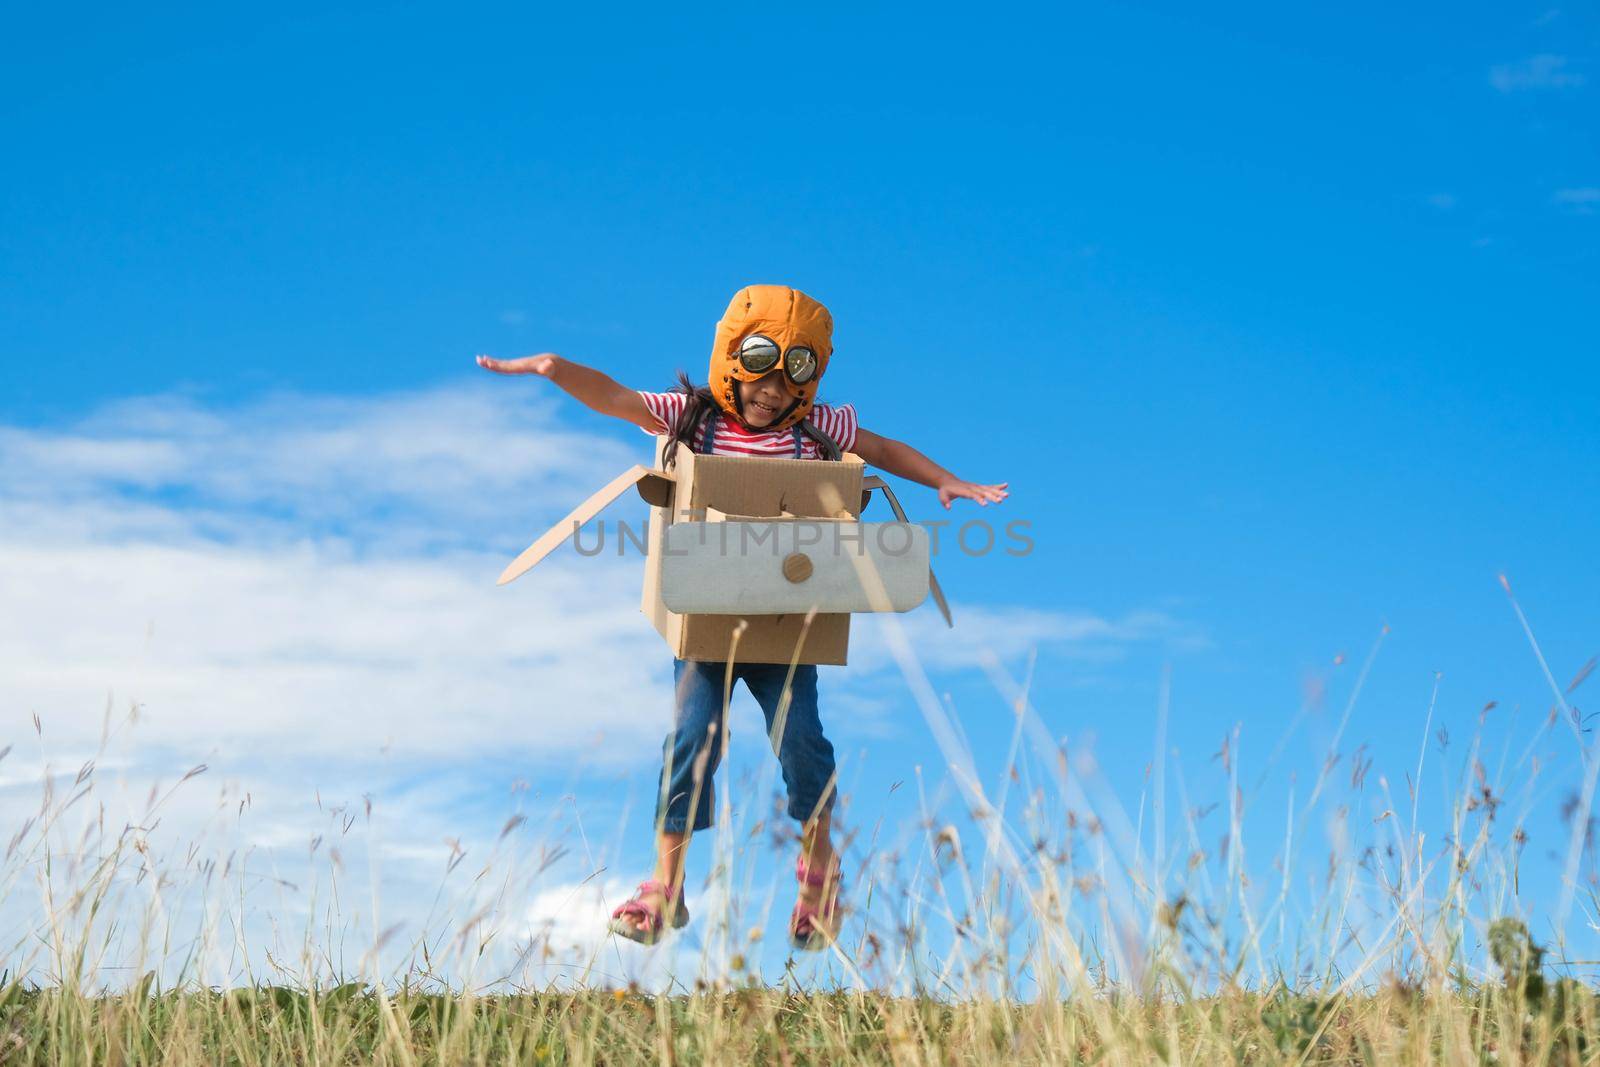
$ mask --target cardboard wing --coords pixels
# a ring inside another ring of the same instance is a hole
[[[652,505],[664,506],[670,501],[673,477],[670,473],[636,464],[618,476],[580,504],[563,519],[548,530],[506,567],[496,582],[503,586],[530,570],[558,547],[574,535],[576,531],[628,489],[637,486],[641,496]]]

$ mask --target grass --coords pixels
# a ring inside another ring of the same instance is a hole
[[[841,846],[855,875],[842,940],[814,965],[776,953],[748,912],[754,854],[766,842],[793,855],[779,823],[738,824],[722,812],[707,886],[720,888],[726,907],[696,914],[699,958],[669,940],[678,977],[656,991],[601,977],[619,950],[605,941],[574,954],[557,931],[519,928],[520,904],[541,886],[562,845],[522,841],[521,817],[508,822],[495,855],[474,868],[454,903],[432,912],[433,931],[411,937],[350,922],[340,849],[359,818],[338,809],[322,882],[298,890],[302,928],[289,942],[254,943],[245,865],[188,848],[164,865],[149,843],[162,806],[201,773],[199,767],[123,826],[92,809],[96,770],[46,777],[40,810],[24,820],[6,852],[3,887],[15,912],[21,886],[38,885],[0,979],[0,1064],[412,1064],[416,1063],[687,1064],[1445,1064],[1600,1063],[1600,1001],[1565,954],[1571,911],[1595,915],[1592,800],[1600,757],[1566,699],[1589,671],[1556,692],[1556,708],[1530,731],[1507,731],[1502,753],[1492,758],[1484,729],[1450,749],[1427,710],[1421,750],[1399,796],[1357,748],[1339,749],[1366,671],[1362,667],[1314,780],[1289,795],[1280,824],[1245,833],[1258,788],[1242,782],[1236,731],[1213,759],[1227,790],[1219,806],[1191,804],[1181,772],[1156,761],[1136,806],[1125,811],[1084,753],[1072,753],[1044,733],[1023,684],[995,675],[1015,709],[1006,764],[995,788],[986,790],[915,663],[901,663],[952,769],[930,798],[919,780],[917,825],[844,832]],[[1564,790],[1566,828],[1552,876],[1526,896],[1528,825]],[[1421,817],[1421,784],[1430,750],[1449,763],[1441,826]],[[1281,841],[1270,865],[1249,862],[1246,845]],[[229,980],[202,981],[206,959],[221,956]],[[567,981],[550,983],[549,960],[563,960]],[[333,963],[353,938],[358,962]],[[1565,764],[1533,753],[1564,745]],[[1530,917],[1530,898],[1555,906]]]
[[[1537,1001],[1498,984],[1430,993],[1397,985],[1369,994],[1320,998],[1241,990],[1192,1000],[1105,995],[1030,1003],[895,997],[876,992],[788,993],[763,987],[656,997],[620,990],[486,996],[371,990],[347,984],[319,992],[270,987],[161,994],[143,990],[97,997],[52,990],[10,989],[0,1010],[0,1063],[354,1064],[467,1063],[629,1064],[1149,1063],[1590,1063],[1600,1056],[1600,1005],[1588,991]]]

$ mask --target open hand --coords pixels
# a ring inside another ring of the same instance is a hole
[[[976,500],[982,507],[991,502],[999,503],[1008,497],[1007,483],[987,485],[958,480],[943,483],[938,487],[939,499],[942,505],[948,510],[956,497]]]
[[[543,353],[535,355],[504,360],[484,355],[477,355],[476,361],[479,366],[494,372],[508,375],[533,374],[549,378],[560,357],[553,353]]]

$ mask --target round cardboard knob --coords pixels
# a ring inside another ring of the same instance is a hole
[[[786,579],[792,583],[801,583],[808,579],[813,572],[813,565],[811,559],[805,554],[800,551],[787,555],[782,562],[782,571]]]

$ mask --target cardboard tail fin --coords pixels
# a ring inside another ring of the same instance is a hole
[[[880,490],[888,502],[897,520],[902,523],[908,523],[906,515],[892,489],[880,476],[870,475],[863,479],[863,509],[872,490]],[[953,629],[953,620],[949,606],[930,564],[929,577],[929,591],[948,627]]]

